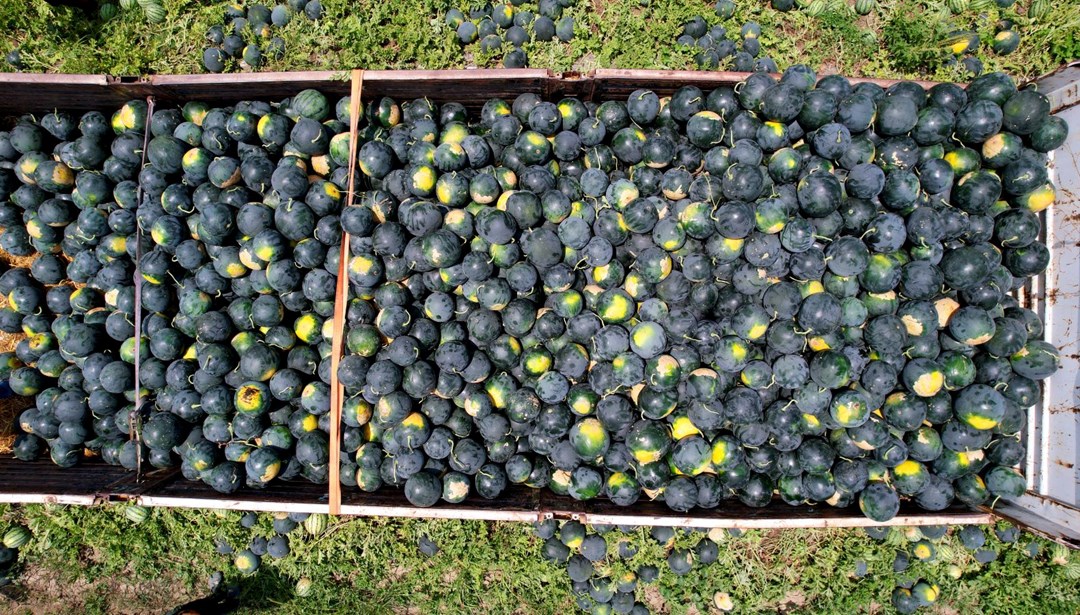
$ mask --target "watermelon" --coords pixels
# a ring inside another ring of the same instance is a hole
[[[17,549],[26,545],[30,540],[32,536],[29,530],[25,526],[17,525],[10,528],[4,533],[2,541],[4,546],[9,549]]]
[[[246,549],[237,553],[234,559],[234,565],[241,574],[246,575],[251,575],[258,571],[261,563],[261,558],[250,550]]]
[[[881,523],[890,520],[897,514],[900,504],[900,499],[895,490],[883,482],[874,482],[867,486],[859,495],[859,506],[863,513],[872,520]]]
[[[146,521],[150,515],[150,510],[144,507],[136,505],[132,505],[124,508],[124,516],[134,524],[140,524]]]

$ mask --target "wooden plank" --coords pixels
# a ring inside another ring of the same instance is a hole
[[[107,465],[99,460],[88,460],[72,468],[62,468],[53,464],[48,457],[30,462],[20,461],[10,456],[0,457],[0,503],[52,503],[90,505],[99,502],[105,493],[111,492],[111,486],[134,476],[122,468]]]
[[[154,75],[149,80],[149,86],[163,107],[167,105],[179,105],[192,100],[196,100],[217,105],[231,105],[241,100],[256,100],[275,101],[292,96],[306,88],[315,88],[327,95],[343,96],[349,92],[348,73],[326,71],[283,72],[187,75]]]
[[[344,386],[340,383],[338,372],[344,349],[346,310],[349,299],[349,283],[348,278],[351,238],[349,232],[343,231],[341,239],[332,326],[330,394],[329,513],[337,516],[341,511],[341,481],[340,477],[341,441],[341,422],[344,399]],[[357,159],[359,136],[358,128],[362,102],[364,71],[356,69],[352,76],[350,99],[349,165],[345,209],[352,207],[355,198]]]
[[[417,98],[427,98],[438,104],[452,101],[464,103],[474,113],[491,97],[512,98],[523,92],[544,93],[544,86],[553,79],[551,71],[536,69],[462,69],[458,70],[411,70],[365,71],[364,86],[370,97],[390,97],[400,103]],[[307,88],[316,88],[328,95],[343,96],[350,92],[349,72],[310,71],[306,72],[185,75],[161,75],[150,77],[149,84],[160,100],[177,104],[189,100],[201,100],[209,103],[230,104],[241,99],[279,100]]]
[[[411,70],[365,71],[365,88],[375,96],[388,96],[402,101],[415,98],[427,98],[436,103],[459,102],[469,107],[478,108],[490,98],[512,98],[524,92],[544,94],[544,86],[552,76],[551,71],[539,69],[458,69],[454,70]]]
[[[77,75],[14,73],[0,73],[0,91],[4,92],[0,99],[0,116],[28,113],[40,114],[57,109],[80,112],[120,107],[128,98],[125,92],[110,86],[111,80],[102,75]]]

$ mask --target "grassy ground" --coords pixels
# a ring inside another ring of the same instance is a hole
[[[271,516],[262,514],[253,530],[241,528],[239,512],[156,510],[139,526],[126,519],[121,505],[95,508],[29,506],[0,509],[0,529],[22,522],[34,532],[31,542],[22,549],[14,584],[0,590],[0,611],[7,613],[157,613],[206,593],[205,580],[215,570],[225,570],[229,582],[240,586],[244,612],[321,613],[575,613],[568,579],[561,567],[543,562],[531,527],[523,524],[363,519],[337,520],[321,536],[307,536],[301,528],[291,534],[292,555],[277,561],[264,556],[261,570],[244,578],[232,566],[230,556],[215,553],[216,539],[242,549],[254,535],[272,536]],[[1001,543],[987,527],[987,547],[1000,551],[997,561],[981,566],[952,533],[938,542],[935,562],[915,562],[903,575],[892,572],[897,550],[910,551],[916,531],[894,530],[884,542],[875,541],[859,530],[751,531],[738,538],[715,532],[711,536],[720,542],[720,560],[711,566],[696,565],[689,574],[679,577],[669,571],[664,561],[667,550],[649,537],[646,531],[608,533],[609,558],[596,568],[613,576],[649,563],[662,570],[657,584],[639,587],[637,596],[656,613],[708,613],[715,593],[729,592],[739,613],[884,613],[896,583],[924,578],[941,586],[941,597],[931,613],[1080,613],[1080,556],[1023,533],[1016,543]],[[630,540],[640,551],[629,561],[615,557],[619,540]],[[428,536],[441,550],[430,559],[416,548],[420,536]],[[671,548],[694,546],[703,535],[680,532]],[[295,582],[303,577],[311,580],[313,592],[304,599],[294,593]],[[861,579],[854,574],[859,560],[867,563],[868,574]]]
[[[739,0],[735,16],[725,24],[734,32],[749,18],[762,24],[762,49],[782,67],[801,61],[830,72],[881,77],[925,77],[956,80],[965,78],[958,68],[945,66],[942,36],[955,29],[976,30],[984,41],[979,53],[988,70],[1005,70],[1017,76],[1036,76],[1080,56],[1080,3],[1068,1],[1051,2],[1051,13],[1035,23],[1025,16],[1030,0],[1021,0],[1008,9],[971,9],[954,17],[942,0],[878,0],[876,11],[862,18],[855,14],[847,0],[832,0],[820,17],[811,17],[804,11],[776,12],[763,0]],[[5,0],[0,3],[0,49],[4,52],[19,45],[25,70],[36,72],[101,73],[120,75],[199,72],[206,28],[222,21],[222,3],[191,0],[163,0],[168,16],[165,24],[149,25],[138,11],[121,12],[120,16],[106,23],[73,8],[52,6],[44,0]],[[477,4],[476,0],[400,0],[390,3],[367,0],[325,0],[325,15],[317,24],[299,17],[279,32],[287,42],[285,59],[268,63],[265,70],[490,66],[498,65],[499,57],[480,57],[477,45],[463,51],[441,18],[450,7]],[[683,23],[692,16],[702,14],[712,23],[717,21],[710,2],[698,0],[580,0],[566,13],[576,18],[576,37],[570,44],[532,43],[526,47],[532,67],[582,71],[598,67],[639,68],[693,68],[692,52],[673,45]],[[994,56],[988,46],[1000,17],[1014,20],[1022,41],[1017,52],[1005,57]],[[522,8],[535,10],[535,4],[525,3]]]
[[[540,559],[540,543],[526,525],[354,519],[337,522],[321,537],[294,538],[292,556],[265,564],[255,576],[239,577],[227,556],[215,553],[215,538],[240,547],[252,538],[235,512],[155,510],[141,526],[129,522],[117,506],[91,509],[32,506],[0,509],[0,530],[14,522],[28,525],[35,537],[21,552],[15,583],[0,590],[0,612],[26,613],[160,612],[203,593],[208,574],[221,568],[242,588],[245,611],[393,613],[566,613],[575,610],[565,571]],[[891,569],[897,550],[908,547],[908,536],[896,530],[886,542],[875,542],[858,530],[752,532],[723,542],[720,561],[679,578],[666,569],[664,549],[641,532],[626,537],[642,548],[630,563],[611,562],[611,575],[642,564],[655,564],[663,571],[657,584],[638,593],[654,612],[706,613],[716,592],[730,592],[738,612],[885,613],[891,591],[902,579],[924,577],[942,586],[938,613],[1080,613],[1080,556],[1063,554],[1040,540],[1034,558],[1024,553],[1033,538],[1024,534],[1015,545],[989,540],[1002,553],[996,562],[980,566],[952,535],[938,544],[939,558],[898,576]],[[1035,76],[1080,56],[1080,2],[1053,1],[1050,15],[1034,24],[1025,16],[1027,0],[1006,11],[992,9],[951,16],[941,0],[879,0],[877,12],[859,18],[844,4],[811,18],[805,12],[777,13],[758,0],[739,0],[733,28],[752,18],[761,24],[763,49],[782,66],[804,61],[825,71],[867,76],[963,79],[958,70],[944,65],[939,38],[953,28],[976,29],[985,41],[980,53],[988,70],[1005,70],[1017,76]],[[150,26],[134,11],[105,24],[71,8],[53,6],[42,0],[0,0],[0,53],[19,46],[26,71],[125,75],[199,72],[204,31],[221,20],[221,2],[164,0],[169,17],[164,25]],[[395,2],[325,0],[326,16],[316,24],[299,18],[281,32],[288,44],[285,59],[267,65],[266,70],[494,66],[499,60],[462,51],[440,17],[455,3],[448,0],[399,0]],[[683,22],[699,13],[713,21],[711,2],[675,0],[580,0],[569,12],[577,21],[576,38],[571,44],[533,44],[527,48],[532,67],[583,71],[598,67],[691,68],[693,54],[673,44]],[[1001,16],[1015,18],[1023,40],[1018,51],[1005,58],[994,57],[985,46]],[[442,548],[434,559],[421,555],[415,545],[423,534]],[[292,589],[300,577],[312,579],[314,590],[306,599]],[[256,532],[270,535],[270,517],[262,516]],[[699,535],[679,535],[678,546],[693,546]],[[869,575],[855,577],[856,562],[867,561]]]

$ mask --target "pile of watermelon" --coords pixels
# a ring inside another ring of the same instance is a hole
[[[650,614],[648,586],[656,584],[662,575],[708,575],[708,570],[732,550],[733,542],[746,539],[741,529],[645,527],[618,525],[585,525],[576,520],[560,521],[549,519],[533,524],[534,533],[542,542],[540,548],[542,559],[560,567],[569,579],[575,605],[585,613]],[[1034,539],[1021,546],[1017,527],[1001,523],[991,534],[993,543],[979,526],[957,526],[951,529],[943,525],[908,527],[873,526],[865,529],[870,539],[896,548],[891,560],[875,561],[865,552],[846,562],[837,562],[836,576],[850,583],[868,584],[885,576],[895,583],[888,598],[897,613],[908,614],[933,608],[942,594],[942,586],[960,579],[973,567],[984,566],[1003,556],[1038,558],[1042,547]],[[684,596],[685,604],[694,603],[699,611],[728,612],[744,608],[731,593],[721,590],[711,594],[700,592]],[[737,578],[733,589],[740,589]]]
[[[761,26],[752,20],[741,27],[738,41],[727,38],[727,30],[720,24],[710,26],[703,17],[697,16],[683,25],[682,32],[676,40],[677,45],[699,49],[693,58],[697,67],[705,70],[722,68],[742,72],[779,72],[776,62],[766,55],[760,55],[761,49],[759,38],[761,34]],[[717,3],[717,14],[726,20],[731,15],[721,12],[725,4]]]
[[[76,464],[87,441],[101,442],[127,432],[129,423],[120,413],[134,384],[131,336],[136,303],[132,281],[134,264],[127,251],[134,248],[138,186],[146,103],[133,101],[109,117],[94,111],[77,118],[61,112],[20,119],[0,140],[0,157],[8,163],[0,174],[0,227],[0,245],[7,254],[24,257],[36,254],[30,268],[14,267],[0,275],[0,292],[6,293],[7,305],[0,312],[0,331],[26,334],[13,353],[4,353],[0,368],[15,395],[36,396],[37,406],[23,413],[18,422],[24,434],[15,440],[15,456],[33,459],[46,448],[59,466]],[[108,449],[118,454],[120,445]]]
[[[572,16],[563,14],[565,8],[573,7],[574,0],[541,0],[536,4],[537,15],[524,5],[524,0],[512,0],[507,4],[488,5],[468,10],[468,15],[461,9],[451,8],[444,17],[446,25],[453,30],[459,43],[467,48],[478,42],[480,51],[485,54],[497,55],[508,49],[503,58],[503,65],[507,68],[525,68],[529,62],[524,47],[532,41],[541,42],[561,41],[568,44],[574,37],[574,20]]]
[[[233,556],[233,564],[241,574],[250,575],[258,571],[265,556],[277,560],[288,557],[291,553],[290,540],[302,540],[304,535],[317,537],[327,530],[328,524],[328,515],[301,513],[273,513],[271,525],[273,534],[267,538],[264,528],[259,528],[259,516],[253,512],[247,512],[242,515],[240,522],[241,527],[252,531],[248,544],[234,546],[220,538],[215,539],[215,550],[220,554]]]
[[[959,64],[969,74],[976,77],[983,73],[984,65],[977,55],[981,44],[979,33],[971,30],[959,30],[950,33],[945,39],[943,44],[949,53],[945,58],[945,66],[955,66]],[[1020,44],[1020,37],[1014,22],[1009,19],[1002,19],[995,26],[995,31],[990,47],[996,55],[1003,56],[1013,53]]]
[[[2,142],[16,173],[4,172],[4,228],[0,243],[10,255],[38,254],[30,268],[12,268],[0,277],[9,305],[0,312],[2,330],[29,336],[1,362],[15,394],[36,395],[37,405],[20,416],[15,456],[31,460],[46,450],[59,466],[73,465],[87,449],[107,462],[135,470],[141,463],[160,468],[179,466],[186,477],[203,480],[222,493],[301,474],[318,483],[327,481],[330,331],[323,324],[332,315],[341,231],[336,214],[340,212],[348,159],[348,99],[334,108],[321,93],[309,89],[280,104],[244,102],[225,109],[197,103],[155,111],[149,121],[145,167],[140,166],[148,110],[144,101],[129,102],[110,119],[95,111],[78,118],[62,113],[21,120]],[[139,406],[136,401],[134,364],[139,357]],[[141,332],[136,349],[136,307],[141,310]],[[57,161],[43,153],[57,151]]]
[[[499,497],[512,484],[628,506],[648,497],[680,512],[713,508],[732,498],[755,508],[776,501],[860,507],[875,522],[893,518],[903,497],[930,511],[1022,494],[1020,427],[1059,360],[1037,317],[1010,294],[1049,264],[1038,213],[1053,203],[1046,154],[1064,143],[1067,130],[1044,96],[994,72],[968,86],[857,83],[795,65],[778,78],[755,72],[737,87],[680,87],[668,98],[642,88],[621,101],[544,100],[533,94],[488,101],[477,113],[458,103],[374,98],[361,105],[356,202],[347,207],[349,99],[330,101],[313,89],[276,103],[246,101],[221,109],[194,102],[152,113],[145,166],[138,168],[146,106],[130,102],[110,120],[99,114],[23,117],[0,141],[2,195],[0,246],[12,254],[39,253],[30,269],[14,268],[0,278],[9,306],[0,310],[0,328],[30,336],[1,363],[15,393],[38,397],[21,419],[16,454],[28,460],[47,450],[62,466],[77,462],[86,448],[113,464],[172,466],[224,493],[297,477],[328,480],[332,319],[339,265],[348,273],[343,343],[342,483],[366,491],[399,488],[415,507]],[[140,293],[139,406],[134,397],[135,293]],[[349,235],[347,264],[338,262],[342,230]]]
[[[271,8],[261,4],[253,4],[245,8],[240,2],[226,5],[222,24],[213,26],[205,33],[208,47],[203,50],[202,63],[205,70],[215,73],[223,72],[233,66],[255,70],[262,66],[267,56],[274,60],[283,59],[285,52],[285,40],[274,30],[286,27],[295,17],[301,15],[312,21],[319,20],[324,12],[320,0],[290,0]]]
[[[349,427],[376,434],[356,450],[355,481],[365,491],[398,484],[416,506],[461,501],[471,490],[491,499],[512,483],[587,499],[603,496],[626,506],[647,495],[679,511],[712,507],[732,496],[751,506],[767,505],[777,493],[788,503],[858,504],[879,522],[895,515],[903,495],[929,510],[1020,495],[1024,483],[1013,467],[1025,454],[1017,435],[1042,380],[1057,368],[1057,350],[1043,341],[1040,321],[1007,294],[1047,266],[1049,253],[1038,241],[1038,212],[1053,201],[1044,154],[1062,144],[1066,130],[1043,96],[994,73],[963,89],[943,84],[928,92],[911,82],[883,88],[793,67],[779,80],[757,72],[737,88],[680,88],[666,101],[646,90],[593,107],[572,99],[548,102],[524,94],[512,102],[488,101],[471,129],[461,106],[419,100],[402,105],[402,124],[383,123],[367,128],[358,162],[373,184],[358,209],[341,215],[351,238],[348,351],[341,368]]]

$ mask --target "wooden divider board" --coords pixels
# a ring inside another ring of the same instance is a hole
[[[331,362],[329,490],[329,515],[341,515],[341,487],[340,474],[341,444],[341,419],[344,400],[344,389],[338,378],[338,369],[343,353],[346,306],[348,302],[348,272],[351,236],[343,230],[341,243],[335,297]],[[362,111],[362,95],[364,71],[359,69],[352,71],[350,101],[350,130],[348,184],[344,207],[352,206],[355,194],[355,174],[357,165],[358,133],[359,116]]]

